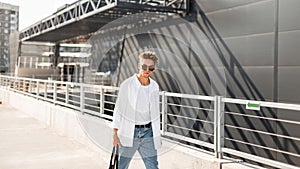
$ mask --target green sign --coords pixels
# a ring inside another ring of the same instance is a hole
[[[258,102],[252,101],[248,101],[246,104],[246,109],[253,110],[260,110],[260,103]]]

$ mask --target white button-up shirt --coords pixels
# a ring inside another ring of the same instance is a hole
[[[113,117],[112,127],[118,129],[118,136],[120,140],[122,146],[132,147],[134,134],[136,114],[136,109],[137,99],[144,99],[142,98],[137,98],[139,90],[142,86],[138,79],[136,74],[121,83],[117,100],[115,105]],[[159,101],[159,86],[155,81],[150,78],[149,90],[150,112],[151,122],[152,126],[155,149],[161,148],[160,128],[160,124]]]

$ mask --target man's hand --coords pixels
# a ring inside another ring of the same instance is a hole
[[[121,145],[119,138],[117,134],[118,129],[115,129],[114,127],[113,132],[113,146],[118,147],[116,146],[120,147]]]

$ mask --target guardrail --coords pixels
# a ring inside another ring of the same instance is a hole
[[[260,156],[250,152],[233,148],[230,144],[240,144],[245,146],[282,154],[287,155],[292,158],[300,159],[299,150],[299,146],[300,140],[299,136],[286,135],[277,131],[264,131],[261,129],[256,129],[246,126],[251,124],[251,120],[256,119],[261,122],[270,123],[282,123],[294,125],[300,128],[300,122],[292,118],[288,119],[273,117],[268,117],[266,113],[272,114],[277,111],[283,110],[298,111],[294,113],[299,113],[300,109],[300,105],[258,101],[254,101],[226,98],[219,96],[205,96],[175,93],[160,91],[161,125],[161,129],[162,135],[168,138],[179,141],[199,147],[207,149],[214,153],[216,158],[223,158],[224,154],[246,159],[277,168],[300,168],[296,166],[266,157]],[[119,87],[94,85],[88,84],[65,82],[6,76],[0,75],[0,87],[4,89],[30,96],[59,105],[71,108],[81,112],[100,117],[108,120],[112,119],[113,110]],[[240,138],[239,135],[229,135],[234,130],[269,136],[278,141],[282,139],[296,142],[295,146],[295,151],[289,151],[275,147],[269,146],[264,143],[259,141],[255,143],[247,142]],[[246,120],[245,123],[237,124],[229,120],[229,116],[238,119]],[[254,110],[245,109],[247,104],[253,107]]]

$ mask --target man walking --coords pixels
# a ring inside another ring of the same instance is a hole
[[[154,52],[147,51],[139,54],[139,61],[138,65],[139,73],[132,76],[121,83],[119,92],[114,111],[112,127],[113,127],[113,146],[119,146],[119,169],[127,169],[132,158],[137,150],[140,154],[147,169],[158,169],[157,150],[161,146],[160,131],[159,95],[159,85],[152,79],[150,77],[155,69],[158,58]]]

